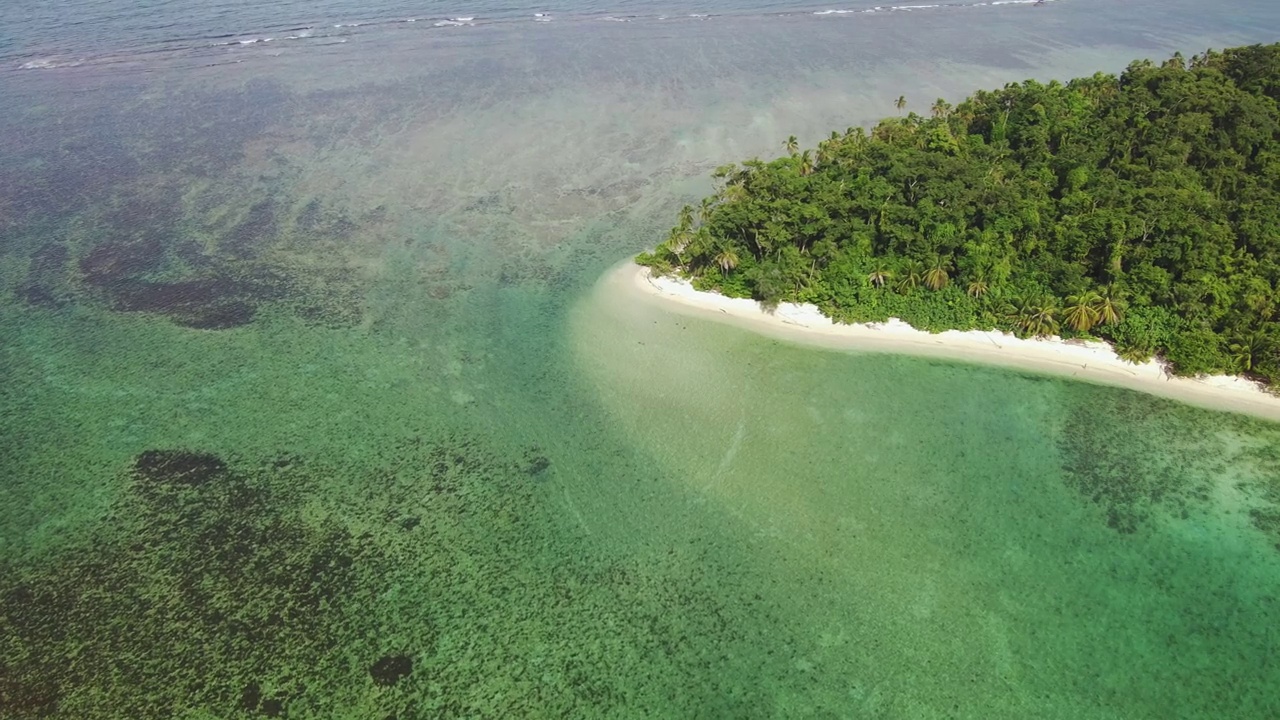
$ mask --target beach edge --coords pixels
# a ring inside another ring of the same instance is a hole
[[[648,268],[629,261],[611,271],[612,281],[640,296],[687,315],[725,322],[774,338],[833,350],[890,353],[942,358],[1060,376],[1091,383],[1130,389],[1204,408],[1244,414],[1280,423],[1280,397],[1265,390],[1260,383],[1235,376],[1175,377],[1157,359],[1136,365],[1120,358],[1109,344],[1101,341],[1064,340],[1058,337],[1026,339],[998,331],[949,331],[934,333],[918,330],[895,318],[883,323],[843,324],[832,321],[811,304],[782,303],[770,312],[755,301],[696,290],[688,280],[669,276],[655,276]]]

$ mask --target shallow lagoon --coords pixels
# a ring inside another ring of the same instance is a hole
[[[916,104],[1007,81],[1120,69],[1130,58],[1275,38],[1280,15],[1266,4],[1060,3],[1050,7],[901,13],[869,18],[740,16],[688,22],[576,23],[363,33],[344,43],[244,48],[58,67],[3,72],[0,145],[0,468],[7,484],[0,508],[0,716],[131,717],[364,717],[507,716],[1262,717],[1277,714],[1276,625],[1280,584],[1280,431],[1273,425],[1181,407],[1130,393],[919,359],[822,353],[623,303],[596,283],[611,265],[653,241],[680,202],[704,192],[710,167],[888,114],[900,93]]]

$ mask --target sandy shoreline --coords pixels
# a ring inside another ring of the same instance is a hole
[[[948,358],[1049,373],[1091,382],[1128,388],[1207,408],[1243,413],[1280,422],[1280,398],[1264,390],[1259,384],[1242,378],[1225,376],[1186,378],[1172,376],[1155,360],[1136,365],[1120,359],[1105,342],[1065,341],[1059,338],[1023,339],[1000,332],[950,331],[934,334],[915,329],[896,318],[885,323],[848,325],[834,323],[814,306],[785,303],[769,314],[755,301],[697,291],[686,281],[669,277],[652,277],[648,269],[629,262],[617,270],[619,285],[629,286],[645,297],[661,299],[669,307],[690,314],[735,324],[770,336],[828,348],[901,353]]]

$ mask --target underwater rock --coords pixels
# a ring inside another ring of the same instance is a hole
[[[177,485],[199,486],[225,474],[227,470],[226,464],[219,458],[211,454],[178,450],[148,450],[138,455],[134,462],[134,472],[136,477],[151,483]]]
[[[370,674],[375,684],[384,687],[391,687],[412,673],[413,667],[413,662],[411,658],[405,655],[387,655],[378,659],[370,668]]]
[[[542,475],[550,466],[551,462],[542,452],[540,448],[534,447],[526,450],[523,457],[522,470],[525,474],[536,478]]]

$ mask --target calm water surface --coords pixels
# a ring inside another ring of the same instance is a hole
[[[629,300],[606,274],[623,258],[653,243],[681,204],[706,192],[711,167],[890,115],[900,93],[916,108],[984,86],[1121,69],[1130,59],[1279,39],[1280,9],[1259,0],[1220,3],[1062,0],[1044,5],[956,3],[902,10],[867,2],[297,3],[15,0],[0,10],[0,718],[774,717],[1161,718],[1280,717],[1280,427],[1119,391],[951,363],[796,348]]]

